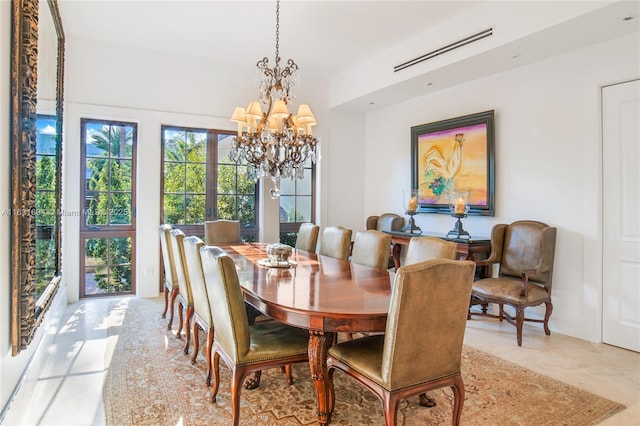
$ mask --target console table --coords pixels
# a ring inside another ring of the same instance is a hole
[[[487,237],[476,237],[472,236],[468,239],[447,239],[444,235],[436,233],[424,232],[421,234],[411,234],[406,232],[394,231],[383,231],[392,236],[392,251],[395,269],[397,270],[400,266],[400,252],[403,245],[408,245],[411,238],[418,238],[428,236],[440,238],[447,241],[451,241],[457,243],[458,260],[467,260],[478,261],[486,259],[489,255],[491,251],[491,240]],[[475,279],[487,278],[491,276],[490,266],[477,266],[476,269]]]

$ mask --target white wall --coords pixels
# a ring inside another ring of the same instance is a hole
[[[364,216],[389,211],[403,214],[400,191],[411,187],[410,127],[417,125],[493,109],[495,113],[495,192],[496,196],[495,217],[470,217],[464,220],[464,226],[472,235],[489,236],[492,225],[523,219],[541,220],[558,228],[553,294],[554,311],[550,321],[551,330],[592,341],[601,341],[601,273],[600,268],[601,196],[600,86],[640,76],[640,41],[637,33],[475,81],[366,114],[366,160],[364,179]],[[453,227],[454,219],[447,215],[418,214],[415,222],[424,230],[445,233]],[[328,188],[330,205],[341,202]],[[331,127],[332,135],[344,129]]]
[[[161,125],[168,125],[236,130],[235,124],[228,119],[236,105],[245,105],[259,94],[255,85],[255,58],[247,58],[247,65],[235,66],[204,59],[118,45],[110,43],[101,43],[70,37],[67,41],[67,82],[66,86],[64,184],[63,204],[66,211],[80,211],[79,187],[80,143],[80,118],[99,118],[134,122],[138,123],[137,168],[136,271],[136,294],[141,297],[156,297],[159,289],[160,261],[158,230],[160,223],[160,187]],[[65,280],[75,284],[68,287],[69,302],[77,301],[79,296],[79,228],[81,217],[72,215],[64,218],[63,233],[65,255],[63,269]],[[327,82],[304,73],[302,86],[296,92],[298,101],[310,102],[320,124],[313,130],[325,145],[328,139],[323,131],[323,121],[327,115],[326,90],[314,90]],[[261,185],[261,207],[264,213],[261,223],[261,241],[276,241],[279,237],[278,203],[271,200],[267,194],[272,185],[269,181]]]

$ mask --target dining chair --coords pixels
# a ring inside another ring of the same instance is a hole
[[[391,231],[401,231],[405,221],[403,217],[398,215],[394,213],[384,213],[380,215],[375,215],[367,217],[365,224],[366,226],[366,230]]]
[[[553,309],[551,298],[552,277],[556,242],[556,228],[541,222],[529,220],[522,220],[508,224],[497,224],[492,228],[491,241],[491,255],[478,265],[488,265],[499,264],[497,277],[485,278],[474,282],[472,293],[475,303],[485,304],[492,303],[498,304],[498,316],[484,312],[478,314],[504,319],[516,327],[518,347],[522,345],[522,330],[524,321],[542,323],[546,335],[550,335],[548,322]],[[525,308],[545,304],[545,319],[526,318],[524,314]],[[504,310],[504,305],[511,306],[515,311],[515,315],[511,315]],[[479,313],[469,311],[470,315]]]
[[[384,213],[379,215],[374,215],[367,217],[365,224],[367,230],[375,230],[383,232],[401,232],[405,222],[405,218],[394,213]],[[391,246],[389,249],[388,263],[387,268],[394,268],[394,260]]]
[[[206,245],[228,244],[241,243],[241,226],[239,221],[235,220],[231,220],[219,219],[220,220],[208,221],[205,222],[205,239]],[[248,318],[249,324],[254,324],[258,318],[264,319],[271,319],[264,315],[257,309],[248,303],[245,303],[245,308]],[[248,378],[244,385],[245,389],[254,389],[260,386],[261,372],[257,370],[252,377]],[[290,379],[291,376],[289,371],[288,378]]]
[[[437,237],[425,236],[411,238],[407,247],[407,252],[405,258],[405,265],[410,265],[434,259],[444,259],[457,260],[457,243],[451,241],[447,241]],[[419,395],[420,406],[428,407],[433,407],[437,404],[434,399],[423,393]]]
[[[295,246],[296,249],[304,250],[306,251],[315,253],[316,249],[319,232],[319,226],[312,223],[302,223],[297,234]]]
[[[475,265],[473,261],[457,261],[446,259],[436,259],[400,267],[396,274],[390,300],[385,335],[374,335],[335,344],[328,350],[329,402],[332,411],[335,406],[335,393],[332,380],[336,370],[340,370],[374,393],[382,402],[386,425],[396,425],[398,403],[406,398],[439,388],[450,387],[453,393],[452,425],[459,425],[464,401],[465,388],[461,372],[461,362],[462,348]]]
[[[204,228],[204,240],[207,245],[239,243],[241,242],[241,226],[239,221],[235,220],[217,219],[219,220],[205,221]]]
[[[389,260],[389,250],[391,243],[391,235],[375,230],[368,230],[366,231],[360,231],[356,232],[351,255],[351,262],[368,266],[378,269],[387,269]]]
[[[411,238],[407,247],[407,252],[404,261],[405,265],[408,265],[424,261],[438,258],[442,258],[454,260],[457,259],[457,243],[451,241],[447,241],[437,237],[425,236]]]
[[[184,355],[188,354],[190,344],[191,334],[190,326],[194,311],[193,298],[189,277],[187,274],[186,261],[184,253],[184,246],[183,241],[186,235],[179,229],[173,229],[170,233],[172,250],[174,254],[174,266],[176,273],[179,288],[178,299],[179,302],[178,307],[179,325],[176,334],[177,338],[181,338],[183,325],[185,325],[185,338]],[[186,315],[183,314],[186,307]]]
[[[325,228],[322,233],[320,239],[318,254],[343,260],[348,260],[351,249],[351,242],[352,230],[340,226],[331,226]]]
[[[204,276],[213,318],[215,334],[212,349],[212,401],[215,403],[220,383],[219,364],[220,357],[231,371],[231,400],[233,425],[239,425],[240,394],[245,376],[252,372],[285,365],[288,373],[292,370],[290,364],[308,361],[308,351],[309,335],[307,330],[291,327],[275,321],[260,321],[250,327],[244,305],[243,295],[234,261],[220,247],[207,246],[200,248]]]
[[[200,349],[199,340],[199,330],[201,330],[207,335],[205,351],[205,356],[207,363],[207,375],[206,382],[207,386],[211,386],[211,349],[213,344],[214,334],[213,321],[205,282],[202,267],[200,248],[204,246],[204,242],[199,238],[195,236],[190,236],[183,239],[186,267],[192,292],[194,309],[192,332],[194,347],[191,363],[195,364]]]
[[[177,277],[174,265],[174,257],[171,245],[171,239],[170,235],[172,228],[170,225],[164,224],[159,227],[161,245],[162,261],[164,272],[164,309],[162,313],[162,318],[166,318],[167,309],[169,312],[169,319],[167,329],[171,331],[174,315],[174,304],[179,291]]]

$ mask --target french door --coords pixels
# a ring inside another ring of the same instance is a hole
[[[135,272],[134,268],[135,238],[135,182],[137,125],[133,123],[87,119],[81,119],[81,202],[83,206],[83,215],[80,227],[80,297],[135,293]]]

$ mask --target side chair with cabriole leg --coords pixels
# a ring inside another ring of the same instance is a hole
[[[497,303],[499,311],[497,315],[483,313],[479,314],[497,317],[501,321],[505,319],[516,327],[518,347],[522,345],[522,331],[524,321],[542,323],[546,335],[551,335],[548,324],[553,308],[551,297],[552,278],[556,241],[556,228],[541,222],[529,220],[522,220],[508,224],[498,224],[493,227],[491,238],[491,256],[481,264],[499,264],[498,276],[474,281],[472,292],[473,304]],[[545,304],[545,315],[543,319],[527,318],[524,314],[525,308]],[[514,315],[508,314],[503,305],[511,306],[515,311]],[[469,311],[471,315],[478,313]]]
[[[211,349],[213,344],[214,332],[213,321],[206,287],[201,262],[200,248],[204,246],[204,242],[199,238],[195,236],[185,237],[183,241],[187,269],[193,295],[194,309],[192,333],[194,346],[191,362],[195,365],[199,350],[199,329],[203,330],[207,337],[205,351],[205,355],[207,363],[207,375],[206,382],[207,386],[211,386]]]
[[[475,266],[472,261],[460,261],[445,259],[435,259],[429,261],[403,266],[396,273],[389,305],[385,333],[338,343],[329,348],[327,361],[330,384],[329,401],[330,411],[335,407],[334,372],[340,370],[374,393],[381,400],[386,426],[395,426],[399,401],[432,390],[449,387],[453,393],[452,425],[459,425],[464,401],[465,389],[461,371],[461,358],[469,301]]]
[[[174,254],[174,265],[180,290],[178,296],[179,306],[178,304],[179,325],[176,333],[176,337],[181,338],[183,325],[185,325],[185,339],[184,354],[188,355],[191,337],[191,320],[194,314],[193,297],[189,277],[186,272],[187,272],[183,241],[185,235],[180,229],[174,229],[170,232],[172,249]],[[186,312],[183,311],[186,307]]]
[[[260,321],[250,327],[244,305],[243,295],[234,260],[218,247],[202,247],[201,252],[203,269],[215,330],[215,335],[212,351],[212,402],[216,401],[220,383],[220,373],[219,362],[221,358],[231,371],[231,386],[232,424],[238,426],[239,420],[240,396],[244,379],[251,372],[287,365],[287,370],[291,370],[290,363],[308,362],[308,350],[309,334],[307,330],[291,327],[275,321]]]
[[[174,315],[174,310],[175,300],[177,297],[179,289],[174,263],[174,256],[171,244],[171,239],[170,235],[172,228],[170,225],[164,224],[159,227],[160,235],[162,258],[162,262],[164,270],[164,309],[162,314],[162,318],[166,317],[167,310],[169,310],[169,320],[166,328],[171,331]]]

